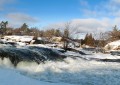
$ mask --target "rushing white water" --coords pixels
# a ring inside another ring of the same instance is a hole
[[[27,75],[28,76],[36,79],[39,80],[51,82],[63,82],[72,84],[85,85],[118,85],[120,82],[119,80],[120,76],[120,64],[118,63],[112,63],[106,62],[108,63],[103,62],[91,61],[86,61],[79,58],[77,59],[68,58],[64,60],[66,61],[60,62],[56,62],[48,61],[44,64],[37,65],[36,63],[31,63],[31,64],[26,62],[22,62],[18,64],[17,69],[21,70],[23,75]]]
[[[56,61],[58,62],[52,61],[46,61],[44,64],[42,63],[38,65],[37,63],[33,62],[34,63],[26,62],[21,62],[18,64],[16,68],[18,72],[19,72],[23,75],[42,81],[45,81],[55,83],[62,82],[77,85],[119,85],[120,81],[119,82],[120,76],[120,63],[101,62],[93,61],[89,61],[83,60],[79,58],[75,59],[71,58],[67,58],[63,61]],[[10,63],[9,59],[5,59],[3,60],[4,61],[0,60],[0,66],[6,66],[11,67],[11,63]]]
[[[11,62],[8,58],[4,58],[3,61],[0,57],[0,67],[13,68],[13,64]]]
[[[103,62],[91,60],[91,62],[89,58],[102,59],[120,59],[120,56],[115,56],[108,54],[101,54],[103,53],[92,55],[83,55],[85,56],[75,53],[73,53],[71,58],[70,56],[68,57],[62,61],[46,61],[43,63],[37,64],[36,62],[32,62],[38,58],[37,54],[36,57],[32,54],[36,54],[32,51],[27,49],[15,49],[17,48],[12,49],[6,48],[2,48],[1,51],[0,65],[0,69],[4,68],[2,67],[6,67],[9,69],[14,71],[20,75],[29,78],[34,79],[37,81],[41,81],[49,83],[55,83],[55,84],[63,82],[62,83],[77,85],[119,85],[120,83],[120,63],[118,62]],[[16,54],[18,54],[17,58],[21,57],[23,60],[18,63],[19,64],[13,65],[15,63],[11,63],[11,59],[10,61],[9,58],[13,58],[17,56],[12,57],[14,56],[11,55],[15,53]],[[78,57],[82,57],[87,59],[89,60],[84,60]],[[43,51],[43,55],[49,51],[50,50],[45,51],[44,53]],[[53,59],[59,57],[57,56],[53,57],[52,55]],[[28,62],[29,58],[29,56],[31,61]],[[23,59],[27,59],[28,57],[28,61]],[[71,54],[69,51],[68,55],[69,54]],[[2,61],[1,58],[4,58]],[[8,53],[7,54],[7,55],[4,54]],[[47,54],[45,55],[50,55],[48,54]],[[76,57],[72,57],[74,56],[76,56]],[[3,56],[2,54],[3,52]],[[41,50],[40,51],[41,53]],[[14,67],[15,66],[17,67]],[[13,73],[14,75],[14,72]],[[4,77],[4,74],[3,75]]]

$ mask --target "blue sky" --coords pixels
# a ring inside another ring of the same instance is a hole
[[[119,25],[120,17],[120,0],[0,0],[0,20],[8,20],[10,25],[11,26],[15,27],[19,27],[23,22],[27,23],[31,26],[36,26],[39,28],[46,26],[52,25],[58,23],[62,24],[69,21],[72,21],[72,25],[79,25],[79,30],[84,31],[87,31],[85,32],[92,30],[92,31],[99,30],[103,31],[107,30],[111,28],[115,25]],[[84,27],[84,30],[83,29]]]
[[[36,17],[38,20],[39,21],[43,23],[41,24],[47,23],[49,24],[50,23],[63,21],[67,21],[73,19],[73,18],[77,18],[81,16],[80,9],[80,1],[78,0],[35,0],[37,1],[29,0],[17,0],[13,3],[8,4],[10,5],[5,4],[7,5],[3,7],[8,8],[10,9],[5,9],[8,11],[3,10],[2,13],[6,14],[7,13],[20,13],[28,15],[32,17]]]

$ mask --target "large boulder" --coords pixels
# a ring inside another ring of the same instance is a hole
[[[116,40],[118,41],[114,41],[107,44],[104,48],[106,51],[116,50],[120,50],[120,40]]]
[[[42,55],[40,55],[37,53],[28,49],[18,48],[0,48],[0,57],[1,59],[8,58],[9,58],[12,63],[12,65],[13,63],[15,67],[20,61],[36,62],[39,63],[45,61],[45,57]]]
[[[37,47],[30,46],[26,48],[9,48],[11,47],[7,48],[0,48],[0,57],[3,61],[4,58],[9,58],[12,63],[12,65],[13,63],[15,67],[19,62],[23,61],[34,62],[38,63],[38,64],[47,60],[61,60],[67,57],[63,55],[57,51],[50,49],[51,48]]]
[[[66,56],[61,53],[60,52],[60,51],[50,48],[40,47],[34,46],[30,46],[27,48],[33,51],[37,52],[41,55],[45,55],[43,56],[48,60],[60,60],[66,58]]]

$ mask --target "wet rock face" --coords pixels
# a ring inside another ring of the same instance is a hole
[[[13,63],[15,67],[20,61],[24,61],[33,62],[31,61],[38,63],[38,64],[47,60],[59,60],[65,58],[65,56],[61,55],[58,53],[51,50],[52,49],[45,48],[39,47],[41,48],[37,47],[29,47],[29,49],[27,48],[0,48],[0,57],[1,59],[8,58],[9,58],[12,63],[12,65]]]
[[[27,47],[33,51],[35,51],[41,54],[42,55],[44,55],[47,60],[60,60],[66,58],[66,56],[61,54],[59,51],[53,49],[40,47],[34,46],[30,46],[32,47]]]
[[[44,56],[40,55],[37,53],[27,49],[13,48],[0,48],[0,56],[2,59],[7,58],[9,58],[12,63],[16,66],[20,61],[34,61],[38,63],[45,61],[45,60]]]

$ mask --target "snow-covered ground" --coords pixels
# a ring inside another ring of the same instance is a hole
[[[104,48],[106,48],[104,49],[108,51],[111,50],[116,50],[120,48],[120,40],[116,40],[116,41],[111,42],[107,44]]]
[[[86,58],[90,58],[103,59],[120,59],[120,56],[118,56],[114,55],[114,56],[110,54],[96,53],[98,54],[89,55],[83,56]]]
[[[14,41],[29,42],[34,39],[32,38],[35,36],[21,36],[14,35],[10,36],[4,36],[4,39],[8,40],[7,39]]]
[[[69,56],[81,57],[80,58],[88,59],[89,60],[89,59],[120,59],[120,56],[115,55],[114,56],[110,54],[103,54],[103,53],[92,53],[92,52],[85,52],[85,53],[87,53],[87,55],[81,55],[82,54],[76,53],[77,52],[67,51],[65,54]],[[84,52],[84,51],[83,52]]]

